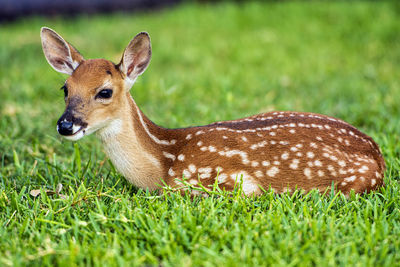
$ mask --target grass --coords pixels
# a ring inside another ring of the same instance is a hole
[[[68,266],[95,265],[232,266],[252,265],[319,266],[394,266],[400,263],[400,184],[399,109],[400,37],[400,6],[394,2],[352,1],[348,3],[293,2],[202,5],[187,4],[151,13],[119,14],[69,18],[33,18],[0,25],[0,265],[55,265]],[[74,143],[60,139],[54,126],[64,107],[61,87],[66,77],[53,71],[42,55],[38,30],[44,25],[52,27],[73,44],[88,58],[103,57],[118,62],[125,46],[137,32],[145,30],[152,36],[153,58],[149,68],[132,89],[136,101],[145,113],[158,124],[170,127],[204,124],[223,119],[232,119],[272,110],[293,110],[318,112],[346,120],[374,138],[381,147],[387,163],[386,187],[379,192],[347,198],[329,193],[324,197],[313,191],[309,194],[277,195],[270,193],[254,198],[223,194],[206,198],[194,198],[173,194],[158,196],[133,187],[110,165],[94,135]],[[54,190],[61,183],[66,200],[57,195],[46,196],[45,190]],[[34,189],[42,189],[42,194],[35,198],[28,193]]]

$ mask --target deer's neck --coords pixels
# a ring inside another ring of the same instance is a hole
[[[114,120],[107,126],[100,130],[98,135],[102,141],[106,152],[116,168],[120,172],[133,184],[138,187],[143,188],[156,189],[158,184],[162,184],[160,179],[164,179],[165,174],[168,167],[165,155],[170,155],[172,151],[177,149],[176,145],[178,136],[175,131],[157,126],[144,115],[137,106],[128,92],[127,101],[121,109],[123,111],[118,118]]]

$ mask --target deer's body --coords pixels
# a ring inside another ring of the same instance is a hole
[[[333,184],[347,195],[352,189],[357,193],[373,190],[382,185],[385,163],[377,145],[372,139],[347,123],[337,119],[318,114],[291,112],[272,112],[232,121],[219,122],[204,126],[176,129],[165,129],[154,124],[142,113],[130,95],[129,90],[137,76],[143,72],[150,59],[150,42],[147,35],[138,35],[129,45],[119,66],[102,59],[84,60],[77,51],[51,30],[44,28],[42,32],[42,42],[47,59],[56,70],[63,72],[67,68],[71,75],[65,84],[68,88],[67,109],[58,122],[59,132],[73,141],[93,132],[97,132],[112,162],[128,181],[141,188],[157,189],[162,180],[168,185],[175,188],[182,186],[180,179],[185,178],[188,183],[195,185],[200,183],[206,187],[214,184],[216,178],[221,189],[232,190],[236,183],[242,183],[244,193],[248,195],[262,193],[262,189],[272,188],[277,192],[291,191],[297,188],[308,191],[315,188],[323,192]],[[59,64],[59,51],[52,57],[53,52],[67,49],[67,63]],[[112,97],[107,95],[104,88],[113,88]]]

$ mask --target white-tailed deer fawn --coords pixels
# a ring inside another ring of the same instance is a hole
[[[175,188],[181,186],[179,179],[186,178],[189,184],[196,185],[200,183],[206,187],[214,184],[216,179],[220,188],[232,190],[237,182],[241,181],[244,194],[261,194],[263,190],[271,188],[279,193],[293,190],[297,188],[307,191],[315,188],[323,192],[333,184],[338,189],[347,195],[352,189],[357,193],[366,192],[382,186],[385,164],[378,146],[372,139],[344,121],[318,114],[293,112],[272,112],[232,121],[217,122],[210,125],[177,129],[167,129],[156,125],[141,112],[129,92],[137,77],[143,73],[149,64],[151,56],[151,48],[149,35],[143,32],[136,35],[126,48],[119,64],[115,65],[110,61],[102,59],[93,59],[85,60],[77,50],[54,31],[48,28],[41,28],[41,36],[43,49],[46,59],[56,71],[70,75],[64,85],[66,108],[57,125],[58,132],[69,140],[77,140],[94,132],[98,134],[108,155],[115,166],[131,183],[140,188],[157,189],[162,178],[167,185]]]

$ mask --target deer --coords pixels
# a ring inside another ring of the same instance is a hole
[[[75,141],[93,133],[97,134],[108,157],[119,172],[136,187],[151,191],[159,190],[162,185],[188,192],[185,188],[199,186],[206,188],[215,186],[226,191],[233,191],[239,182],[244,195],[251,196],[262,195],[268,188],[277,193],[293,192],[298,189],[308,192],[314,189],[322,193],[329,189],[337,190],[348,196],[352,190],[357,194],[367,193],[384,185],[385,162],[380,149],[373,139],[345,121],[324,115],[313,113],[286,111],[269,112],[235,120],[216,122],[208,125],[174,129],[165,128],[155,124],[141,111],[131,95],[130,90],[136,80],[148,67],[152,53],[149,33],[141,32],[133,38],[125,49],[118,65],[106,59],[84,59],[80,52],[50,28],[44,27],[41,30],[41,42],[45,57],[52,68],[61,73],[69,75],[63,86],[66,107],[64,112],[57,122],[57,130],[59,134],[69,140]],[[199,194],[195,189],[190,194],[194,195]]]

